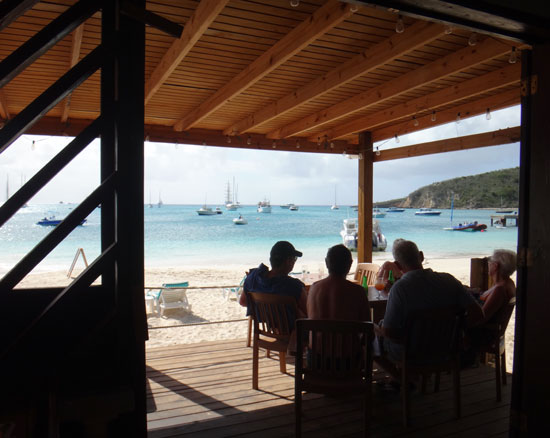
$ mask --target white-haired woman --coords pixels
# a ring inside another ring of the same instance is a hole
[[[483,304],[484,321],[481,324],[488,322],[508,303],[510,299],[516,295],[516,290],[514,282],[510,277],[515,272],[517,262],[516,253],[512,251],[503,249],[498,249],[489,257],[488,264],[489,275],[493,282],[493,286],[488,290],[484,292],[480,295],[480,299]]]

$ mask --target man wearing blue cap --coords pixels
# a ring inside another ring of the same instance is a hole
[[[286,241],[279,241],[271,248],[270,257],[271,270],[265,265],[261,263],[258,268],[251,269],[245,280],[243,287],[245,292],[253,291],[256,292],[277,294],[294,297],[297,302],[298,314],[295,318],[303,318],[307,317],[307,294],[304,283],[299,280],[288,275],[293,269],[297,258],[303,256],[302,252],[296,250],[290,242]],[[245,293],[241,293],[239,303],[243,306],[247,306],[247,315],[251,315],[251,310],[247,302]]]

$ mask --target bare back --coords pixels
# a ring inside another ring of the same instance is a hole
[[[362,287],[343,278],[330,276],[313,284],[310,289],[307,302],[307,307],[308,317],[312,319],[356,320],[361,321],[370,321],[370,310],[366,291]]]

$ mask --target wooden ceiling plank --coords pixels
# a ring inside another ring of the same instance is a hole
[[[333,70],[260,110],[235,124],[224,131],[225,134],[242,133],[276,117],[281,115],[306,102],[353,80],[363,75],[382,64],[386,63],[407,52],[425,44],[435,39],[443,33],[444,29],[441,25],[418,22],[411,29],[411,35],[397,34],[368,49],[363,53],[354,57]]]
[[[146,105],[153,96],[190,51],[227,4],[229,0],[202,0],[194,13],[187,22],[181,35],[178,39],[174,41],[157,66],[148,80],[145,85],[145,103]]]
[[[16,20],[19,16],[23,15],[26,11],[34,6],[40,0],[3,0],[0,4],[0,31],[7,27],[11,23]]]
[[[374,104],[378,104],[385,100],[459,71],[480,63],[490,57],[498,56],[509,51],[509,46],[492,38],[488,38],[473,47],[468,46],[460,50],[384,83],[379,86],[359,94],[351,98],[295,122],[269,134],[269,138],[285,138],[346,116]],[[320,136],[328,135],[328,132],[321,132]]]
[[[71,55],[69,63],[69,70],[78,62],[80,55],[81,48],[84,29],[84,22],[74,31],[72,36]],[[72,92],[64,100],[62,104],[62,109],[61,122],[66,124],[68,117],[69,113],[70,103]]]
[[[238,94],[274,70],[328,30],[342,22],[353,14],[347,4],[334,0],[330,0],[312,15],[300,24],[243,70],[228,83],[214,94],[196,109],[185,116],[174,125],[175,130],[180,131],[189,129],[226,103],[230,99]]]
[[[418,126],[414,126],[414,122],[411,120],[383,127],[372,131],[373,142],[377,142],[389,139],[397,135],[401,136],[425,129],[438,126],[455,121],[459,112],[462,119],[486,113],[487,107],[494,111],[496,110],[509,107],[520,104],[520,92],[519,88],[510,90],[471,102],[466,103],[436,112],[436,121],[431,121],[431,114],[417,118],[419,122]]]
[[[388,149],[380,152],[379,156],[373,153],[373,161],[378,162],[441,153],[493,146],[508,144],[519,142],[521,138],[520,127],[515,127],[489,132],[423,143],[404,147]]]
[[[377,126],[407,117],[412,117],[423,111],[435,110],[442,105],[448,104],[515,83],[519,83],[521,74],[521,65],[519,63],[509,65],[504,68],[442,89],[435,92],[392,107],[369,116],[359,118],[338,126],[327,133],[329,139],[341,138],[356,132],[371,131]]]
[[[0,90],[0,116],[3,120],[7,120],[11,119],[8,107],[7,100],[5,94],[1,88]]]

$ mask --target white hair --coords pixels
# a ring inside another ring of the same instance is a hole
[[[507,277],[511,276],[515,272],[517,264],[517,257],[515,252],[510,250],[502,249],[496,249],[493,253],[489,258],[489,260],[498,263],[499,268],[498,268],[501,275]]]

